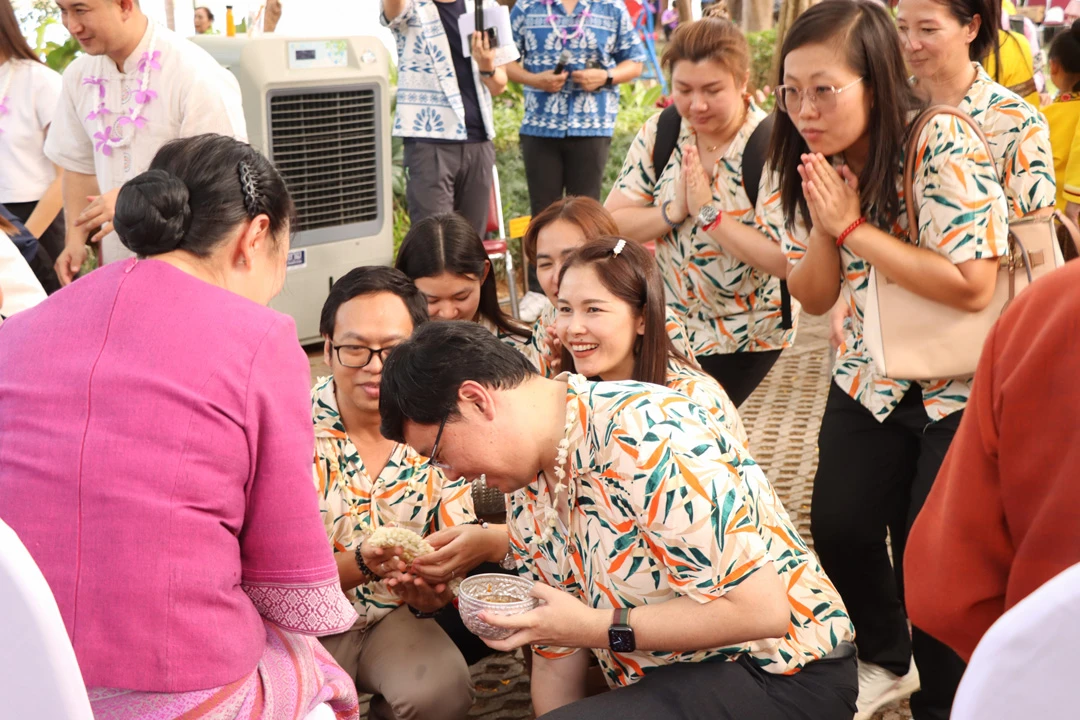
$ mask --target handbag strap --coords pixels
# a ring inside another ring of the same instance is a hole
[[[1059,210],[1055,210],[1054,217],[1060,225],[1065,227],[1073,246],[1073,250],[1080,256],[1080,231],[1074,222],[1069,219],[1066,215]],[[1068,259],[1067,248],[1062,248],[1063,253]]]
[[[969,115],[955,107],[946,105],[934,105],[923,111],[911,125],[905,154],[904,166],[903,189],[908,219],[908,236],[917,247],[921,244],[918,229],[918,215],[914,198],[914,178],[917,161],[918,143],[924,128],[933,117],[940,114],[952,115],[967,123],[971,127],[982,142],[991,163],[995,163],[988,141],[983,131]]]

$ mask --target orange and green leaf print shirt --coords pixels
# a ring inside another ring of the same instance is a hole
[[[668,303],[690,330],[690,340],[695,356],[784,349],[794,342],[800,305],[792,300],[792,329],[783,328],[780,280],[737,259],[689,217],[656,242],[656,259],[664,279]],[[711,189],[714,202],[724,214],[723,222],[742,222],[777,243],[792,234],[802,239],[803,227],[785,228],[776,175],[763,168],[756,205],[752,207],[743,183],[743,153],[752,133],[767,114],[752,102],[748,103],[745,123],[717,163]],[[690,123],[683,121],[677,143],[665,168],[655,170],[652,165],[659,113],[648,120],[633,141],[613,189],[639,201],[642,206],[660,206],[664,201],[673,199],[682,171],[682,148],[697,141]]]
[[[405,527],[423,537],[445,528],[475,520],[470,484],[463,478],[452,481],[404,442],[395,446],[386,465],[377,477],[371,477],[340,419],[332,376],[320,379],[312,391],[312,407],[315,436],[315,447],[313,476],[324,526],[335,553],[354,552],[358,544],[379,526]],[[345,593],[358,613],[362,627],[370,627],[404,603],[380,581],[361,585]]]
[[[918,209],[918,236],[920,244],[957,264],[972,260],[999,257],[1007,252],[1008,210],[1004,191],[998,181],[993,158],[988,154],[986,146],[966,122],[952,115],[938,114],[927,123],[918,142],[914,187]],[[844,245],[840,250],[843,278],[840,295],[850,310],[844,326],[844,341],[838,349],[833,367],[833,381],[872,413],[882,423],[903,398],[912,382],[879,376],[864,339],[864,318],[871,265]],[[970,394],[971,378],[919,381],[927,414],[933,422],[964,408]],[[908,220],[903,188],[903,168],[897,170],[896,185],[900,203],[898,216],[890,228],[882,228],[897,238],[908,239]],[[791,261],[799,262],[806,253],[806,244],[788,236],[782,247]]]
[[[635,607],[662,603],[685,595],[703,604],[722,597],[770,561],[788,588],[790,622],[785,637],[691,652],[642,651],[615,653],[606,648],[594,649],[611,687],[627,686],[641,679],[649,668],[677,663],[732,660],[747,655],[769,673],[791,674],[853,637],[853,626],[837,592],[801,538],[759,466],[717,422],[712,414],[681,394],[656,386],[637,382],[593,383],[578,375],[569,375],[566,402],[569,431],[568,477],[572,507],[568,527],[557,525],[549,539],[543,541],[551,498],[542,479],[508,496],[508,522],[511,544],[524,575],[566,591],[594,608]],[[574,649],[536,646],[542,657],[557,658],[574,653]]]

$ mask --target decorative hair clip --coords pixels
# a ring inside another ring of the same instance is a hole
[[[616,257],[621,253],[625,246],[627,242],[623,239],[619,239],[617,243],[613,249],[613,253]]]

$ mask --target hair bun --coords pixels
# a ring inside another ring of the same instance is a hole
[[[1080,19],[1077,19],[1071,24],[1070,29],[1071,34],[1076,38],[1080,40]]]
[[[155,169],[141,174],[124,184],[117,199],[114,221],[114,227],[124,245],[140,256],[152,256],[175,250],[181,246],[191,222],[190,197],[188,187],[176,176],[163,170]]]

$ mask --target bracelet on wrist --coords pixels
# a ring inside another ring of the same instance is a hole
[[[361,573],[365,576],[364,584],[373,582],[379,579],[377,575],[368,567],[362,555],[362,542],[356,546],[354,555],[356,564]]]
[[[667,210],[672,203],[671,199],[661,203],[660,209],[662,220],[671,228],[677,228],[681,223],[674,222],[669,216]]]
[[[841,232],[837,237],[836,244],[838,248],[842,246],[851,233],[863,224],[867,222],[867,218],[865,216],[861,216]]]

